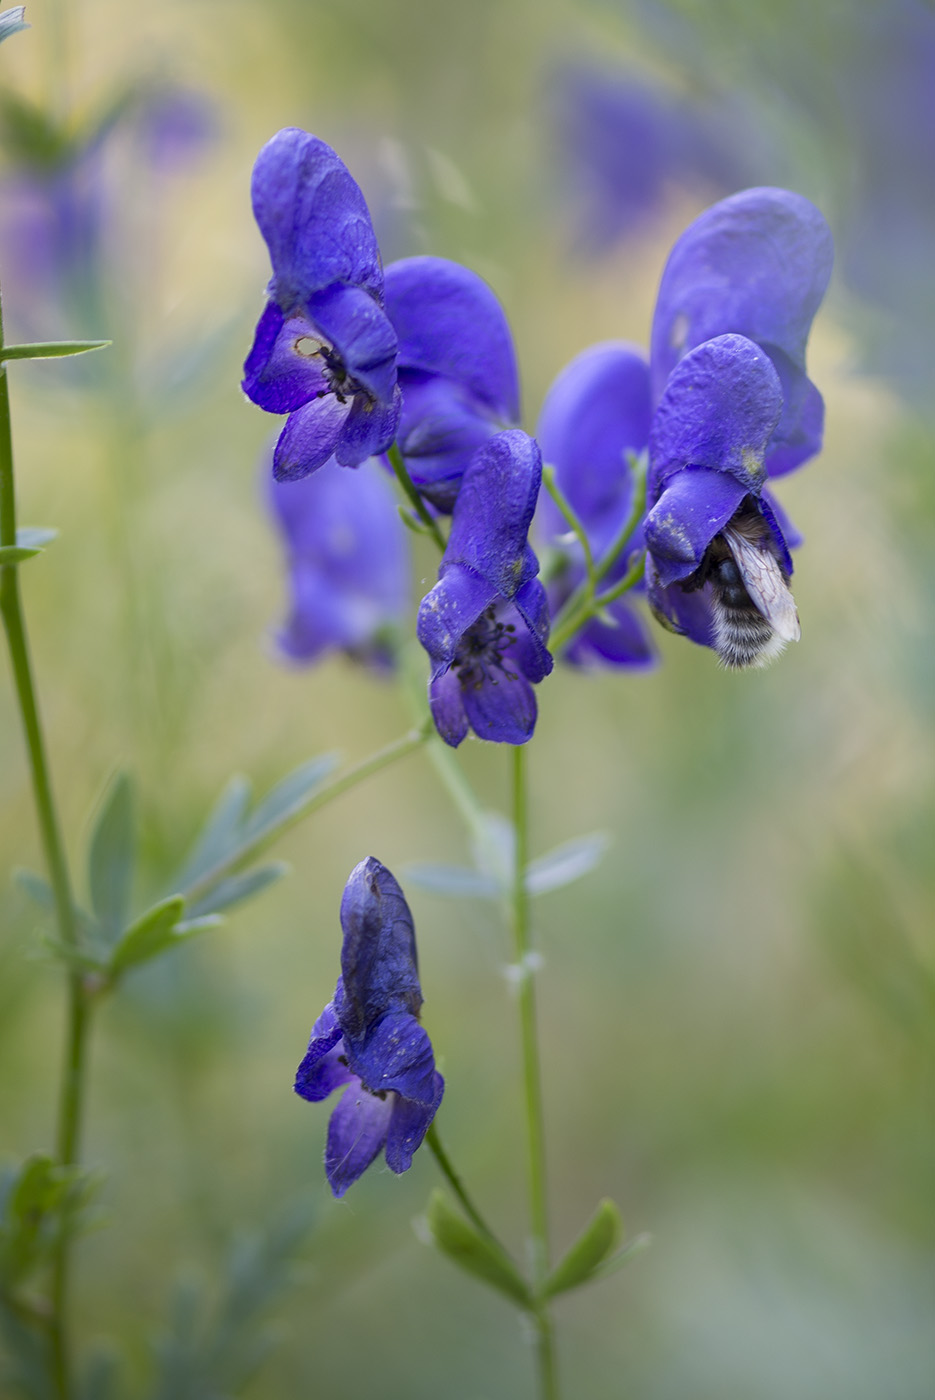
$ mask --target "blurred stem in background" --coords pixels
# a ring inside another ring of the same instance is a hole
[[[14,684],[22,721],[43,848],[53,891],[58,934],[64,949],[77,952],[78,942],[70,877],[52,786],[32,671],[19,585],[18,562],[0,565],[0,605],[10,653]],[[90,1003],[83,973],[73,966],[68,972],[68,1020],[56,1135],[56,1155],[62,1166],[78,1162],[84,1098],[84,1078],[90,1016]],[[69,1344],[66,1324],[70,1234],[62,1228],[54,1255],[49,1335],[52,1352],[53,1380],[57,1395],[64,1398],[70,1394]],[[0,364],[0,548],[16,548],[16,510],[8,377],[5,365]],[[0,350],[3,346],[2,307],[0,303]]]
[[[528,811],[525,748],[517,745],[511,752],[512,776],[512,811],[515,835],[513,883],[511,901],[512,929],[518,977],[517,992],[519,1010],[528,1155],[527,1180],[529,1199],[532,1290],[538,1301],[534,1316],[541,1400],[559,1400],[553,1328],[547,1302],[539,1296],[549,1270],[549,1241],[541,1077],[536,1024],[536,1005],[527,873],[528,857]]]

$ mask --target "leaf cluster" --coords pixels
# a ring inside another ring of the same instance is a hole
[[[299,766],[253,806],[250,783],[242,776],[231,779],[200,830],[190,854],[170,880],[163,896],[137,913],[133,913],[133,891],[138,879],[138,850],[135,789],[127,773],[118,774],[106,792],[91,831],[87,859],[88,907],[75,907],[76,942],[69,945],[49,935],[45,940],[47,949],[85,974],[87,988],[96,992],[110,989],[125,972],[148,962],[202,932],[223,922],[222,914],[250,898],[285,873],[289,867],[280,861],[242,867],[270,840],[298,817],[337,764],[336,756],[325,755]],[[48,914],[55,910],[54,890],[44,878],[27,870],[16,873],[20,887]]]
[[[100,1178],[76,1166],[62,1166],[45,1154],[30,1155],[20,1166],[10,1166],[0,1171],[0,1300],[15,1312],[31,1311],[34,1305],[26,1299],[23,1291],[39,1271],[50,1263],[54,1251],[63,1239],[85,1232],[92,1223],[91,1206]]]
[[[529,1284],[506,1249],[488,1232],[479,1228],[453,1207],[442,1190],[435,1190],[425,1213],[429,1234],[435,1246],[462,1269],[488,1286],[503,1294],[523,1310],[536,1315],[556,1296],[617,1272],[649,1244],[649,1236],[638,1236],[621,1247],[622,1221],[618,1207],[609,1199],[602,1200],[582,1232],[538,1287]]]

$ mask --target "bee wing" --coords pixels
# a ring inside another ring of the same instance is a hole
[[[771,551],[728,525],[723,532],[751,600],[768,622],[777,636],[784,641],[798,641],[801,635],[798,615],[793,597],[783,577],[778,563]]]

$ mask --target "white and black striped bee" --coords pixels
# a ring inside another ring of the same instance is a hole
[[[788,586],[788,576],[768,524],[754,504],[745,502],[729,523],[710,543],[699,568],[680,585],[687,593],[709,585],[713,627],[713,647],[725,669],[765,666],[783,651],[787,642],[800,639],[800,626],[795,603]]]

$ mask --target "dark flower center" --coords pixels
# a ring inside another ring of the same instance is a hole
[[[516,672],[508,670],[504,662],[504,654],[517,641],[515,624],[503,623],[496,618],[495,609],[492,605],[481,616],[464,634],[456,653],[453,665],[458,674],[461,685],[480,687],[486,680],[496,683],[498,677],[490,673],[497,670],[508,680],[516,680]]]

